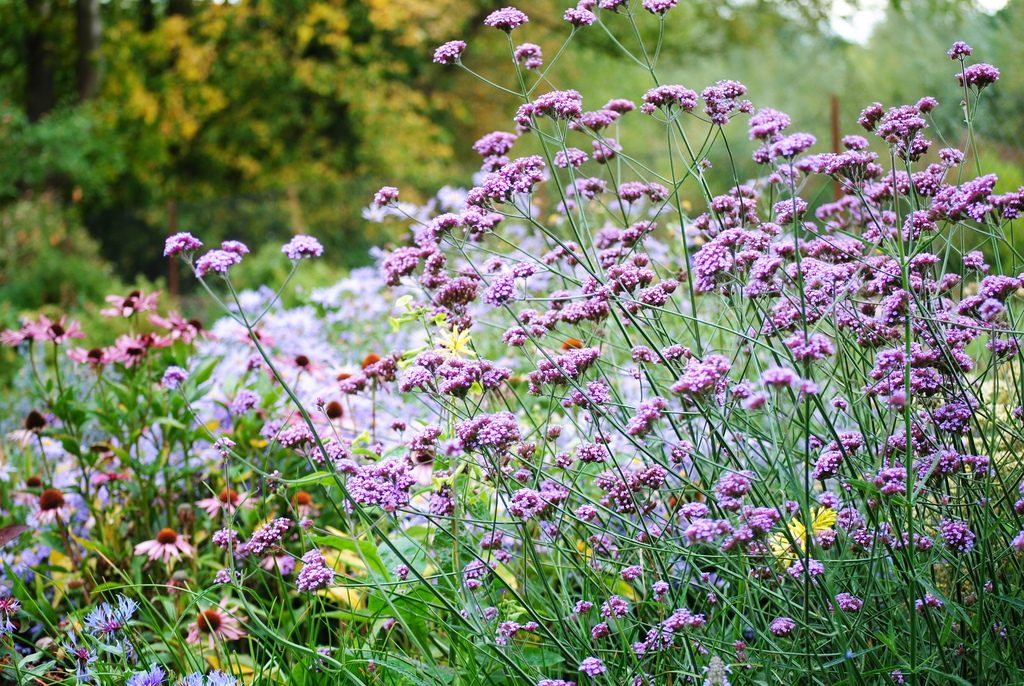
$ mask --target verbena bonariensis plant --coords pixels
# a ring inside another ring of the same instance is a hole
[[[135,334],[109,348],[70,353],[90,370],[64,375],[57,353],[77,330],[63,322],[29,322],[3,340],[27,347],[43,413],[29,414],[3,504],[16,519],[28,510],[41,536],[20,535],[9,547],[3,612],[10,673],[158,685],[199,669],[182,683],[226,683],[501,684],[1016,683],[1022,680],[1021,586],[1021,382],[1017,331],[1021,260],[1009,238],[1024,201],[1023,191],[996,194],[996,176],[971,174],[965,153],[927,139],[933,98],[891,108],[870,104],[858,121],[878,141],[848,135],[843,152],[813,153],[815,141],[779,111],[753,107],[742,84],[722,80],[700,93],[657,80],[657,54],[638,24],[655,20],[660,45],[674,0],[583,2],[564,16],[574,29],[604,31],[650,78],[649,88],[587,111],[577,91],[554,89],[539,46],[515,43],[529,18],[512,7],[493,12],[484,22],[507,34],[516,80],[497,89],[519,99],[515,132],[493,132],[474,145],[485,161],[476,185],[464,194],[448,189],[424,208],[398,202],[398,189],[383,187],[366,214],[410,221],[409,244],[379,256],[380,279],[363,275],[313,295],[314,307],[282,310],[275,291],[237,292],[229,275],[248,250],[235,241],[206,252],[190,233],[169,238],[165,254],[182,256],[228,314],[204,340],[195,325],[158,317],[171,333]],[[737,118],[745,119],[764,178],[713,192],[705,171]],[[959,42],[952,47],[968,134],[982,93],[1000,74]],[[664,163],[648,165],[618,143],[628,125],[666,142]],[[323,253],[316,239],[299,235],[282,249],[294,263]],[[461,67],[465,44],[456,40],[438,48],[433,61]],[[113,308],[132,320],[146,298],[135,294]],[[823,179],[842,191],[831,203],[811,195]],[[692,217],[682,197],[693,188],[706,210]],[[49,374],[36,368],[41,346],[53,360]]]

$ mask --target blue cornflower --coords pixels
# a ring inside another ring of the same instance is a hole
[[[69,633],[68,638],[69,645],[67,647],[68,652],[75,661],[76,680],[80,682],[88,682],[95,680],[90,668],[92,663],[98,659],[96,652],[85,646],[80,646],[77,641],[77,636],[73,633]]]
[[[220,671],[214,670],[204,677],[203,673],[197,672],[183,677],[177,686],[240,686],[239,681],[234,677]]]
[[[107,641],[117,637],[124,630],[139,606],[136,602],[122,595],[118,595],[116,606],[103,602],[87,614],[84,621],[85,626],[99,639]]]
[[[125,686],[160,686],[164,683],[163,680],[166,673],[160,666],[154,666],[149,672],[142,672],[135,674],[128,679]]]

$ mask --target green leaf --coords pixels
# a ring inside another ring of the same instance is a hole
[[[551,650],[542,648],[534,649],[525,648],[522,653],[528,663],[539,669],[549,669],[557,666],[563,663],[564,659],[561,654]]]
[[[942,677],[939,683],[955,683],[960,684],[963,686],[973,686],[972,683],[956,675],[940,671],[926,666],[922,671]]]
[[[311,535],[310,539],[317,545],[330,547],[343,551],[348,551],[354,553],[366,562],[370,571],[378,575],[385,580],[390,580],[390,573],[381,559],[375,544],[369,541],[359,540],[346,536],[332,534],[330,535]]]
[[[177,420],[170,417],[160,417],[152,423],[156,425],[162,425],[171,427],[182,430],[186,430],[188,427]]]
[[[214,357],[206,361],[190,374],[189,382],[194,386],[198,386],[206,382],[211,376],[216,367],[221,361],[221,357]]]
[[[61,443],[65,451],[73,455],[80,457],[81,455],[81,447],[78,442],[69,437],[61,438]]]
[[[311,474],[292,480],[282,480],[284,483],[295,486],[331,485],[336,484],[337,474],[333,472],[322,471],[318,471]]]

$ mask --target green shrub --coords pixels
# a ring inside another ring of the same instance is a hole
[[[24,200],[0,209],[0,314],[5,320],[16,317],[19,312],[55,305],[64,309],[76,307],[86,302],[99,300],[120,285],[109,266],[101,257],[96,243],[83,228],[74,208],[66,209],[46,197],[36,200]]]

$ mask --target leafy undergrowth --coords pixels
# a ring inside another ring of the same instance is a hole
[[[158,309],[152,293],[111,296],[106,314],[132,331],[90,351],[75,346],[82,331],[67,318],[28,320],[2,337],[23,356],[5,453],[2,627],[6,678],[19,683],[202,684],[733,684],[1015,683],[1021,681],[1021,375],[1018,333],[1022,265],[1010,242],[1024,194],[995,194],[996,177],[969,169],[976,159],[926,138],[935,101],[865,109],[859,123],[879,140],[847,135],[842,152],[814,153],[815,137],[792,131],[786,114],[749,103],[744,85],[722,80],[699,94],[680,85],[657,85],[657,45],[644,44],[635,23],[661,22],[674,0],[584,2],[565,14],[574,31],[607,31],[650,82],[597,109],[585,110],[579,92],[551,88],[537,46],[516,43],[528,18],[511,7],[493,12],[484,23],[506,33],[515,70],[516,132],[495,132],[475,143],[484,165],[469,191],[446,189],[424,207],[400,202],[398,188],[382,187],[365,216],[409,225],[408,244],[376,255],[377,266],[312,292],[301,307],[279,303],[297,268],[324,253],[316,238],[298,235],[282,248],[292,271],[281,283],[245,290],[235,282],[249,248],[232,240],[208,250],[190,233],[170,237],[164,254],[181,256],[224,315],[208,328]],[[703,175],[710,153],[728,151],[735,118],[744,120],[764,177],[713,192]],[[968,127],[999,72],[958,43],[951,50]],[[628,154],[628,138],[664,138],[667,163],[654,168]],[[434,61],[462,68],[463,42],[439,47]],[[679,199],[684,185],[696,186],[707,201],[695,214]],[[815,188],[841,191],[829,202]]]

